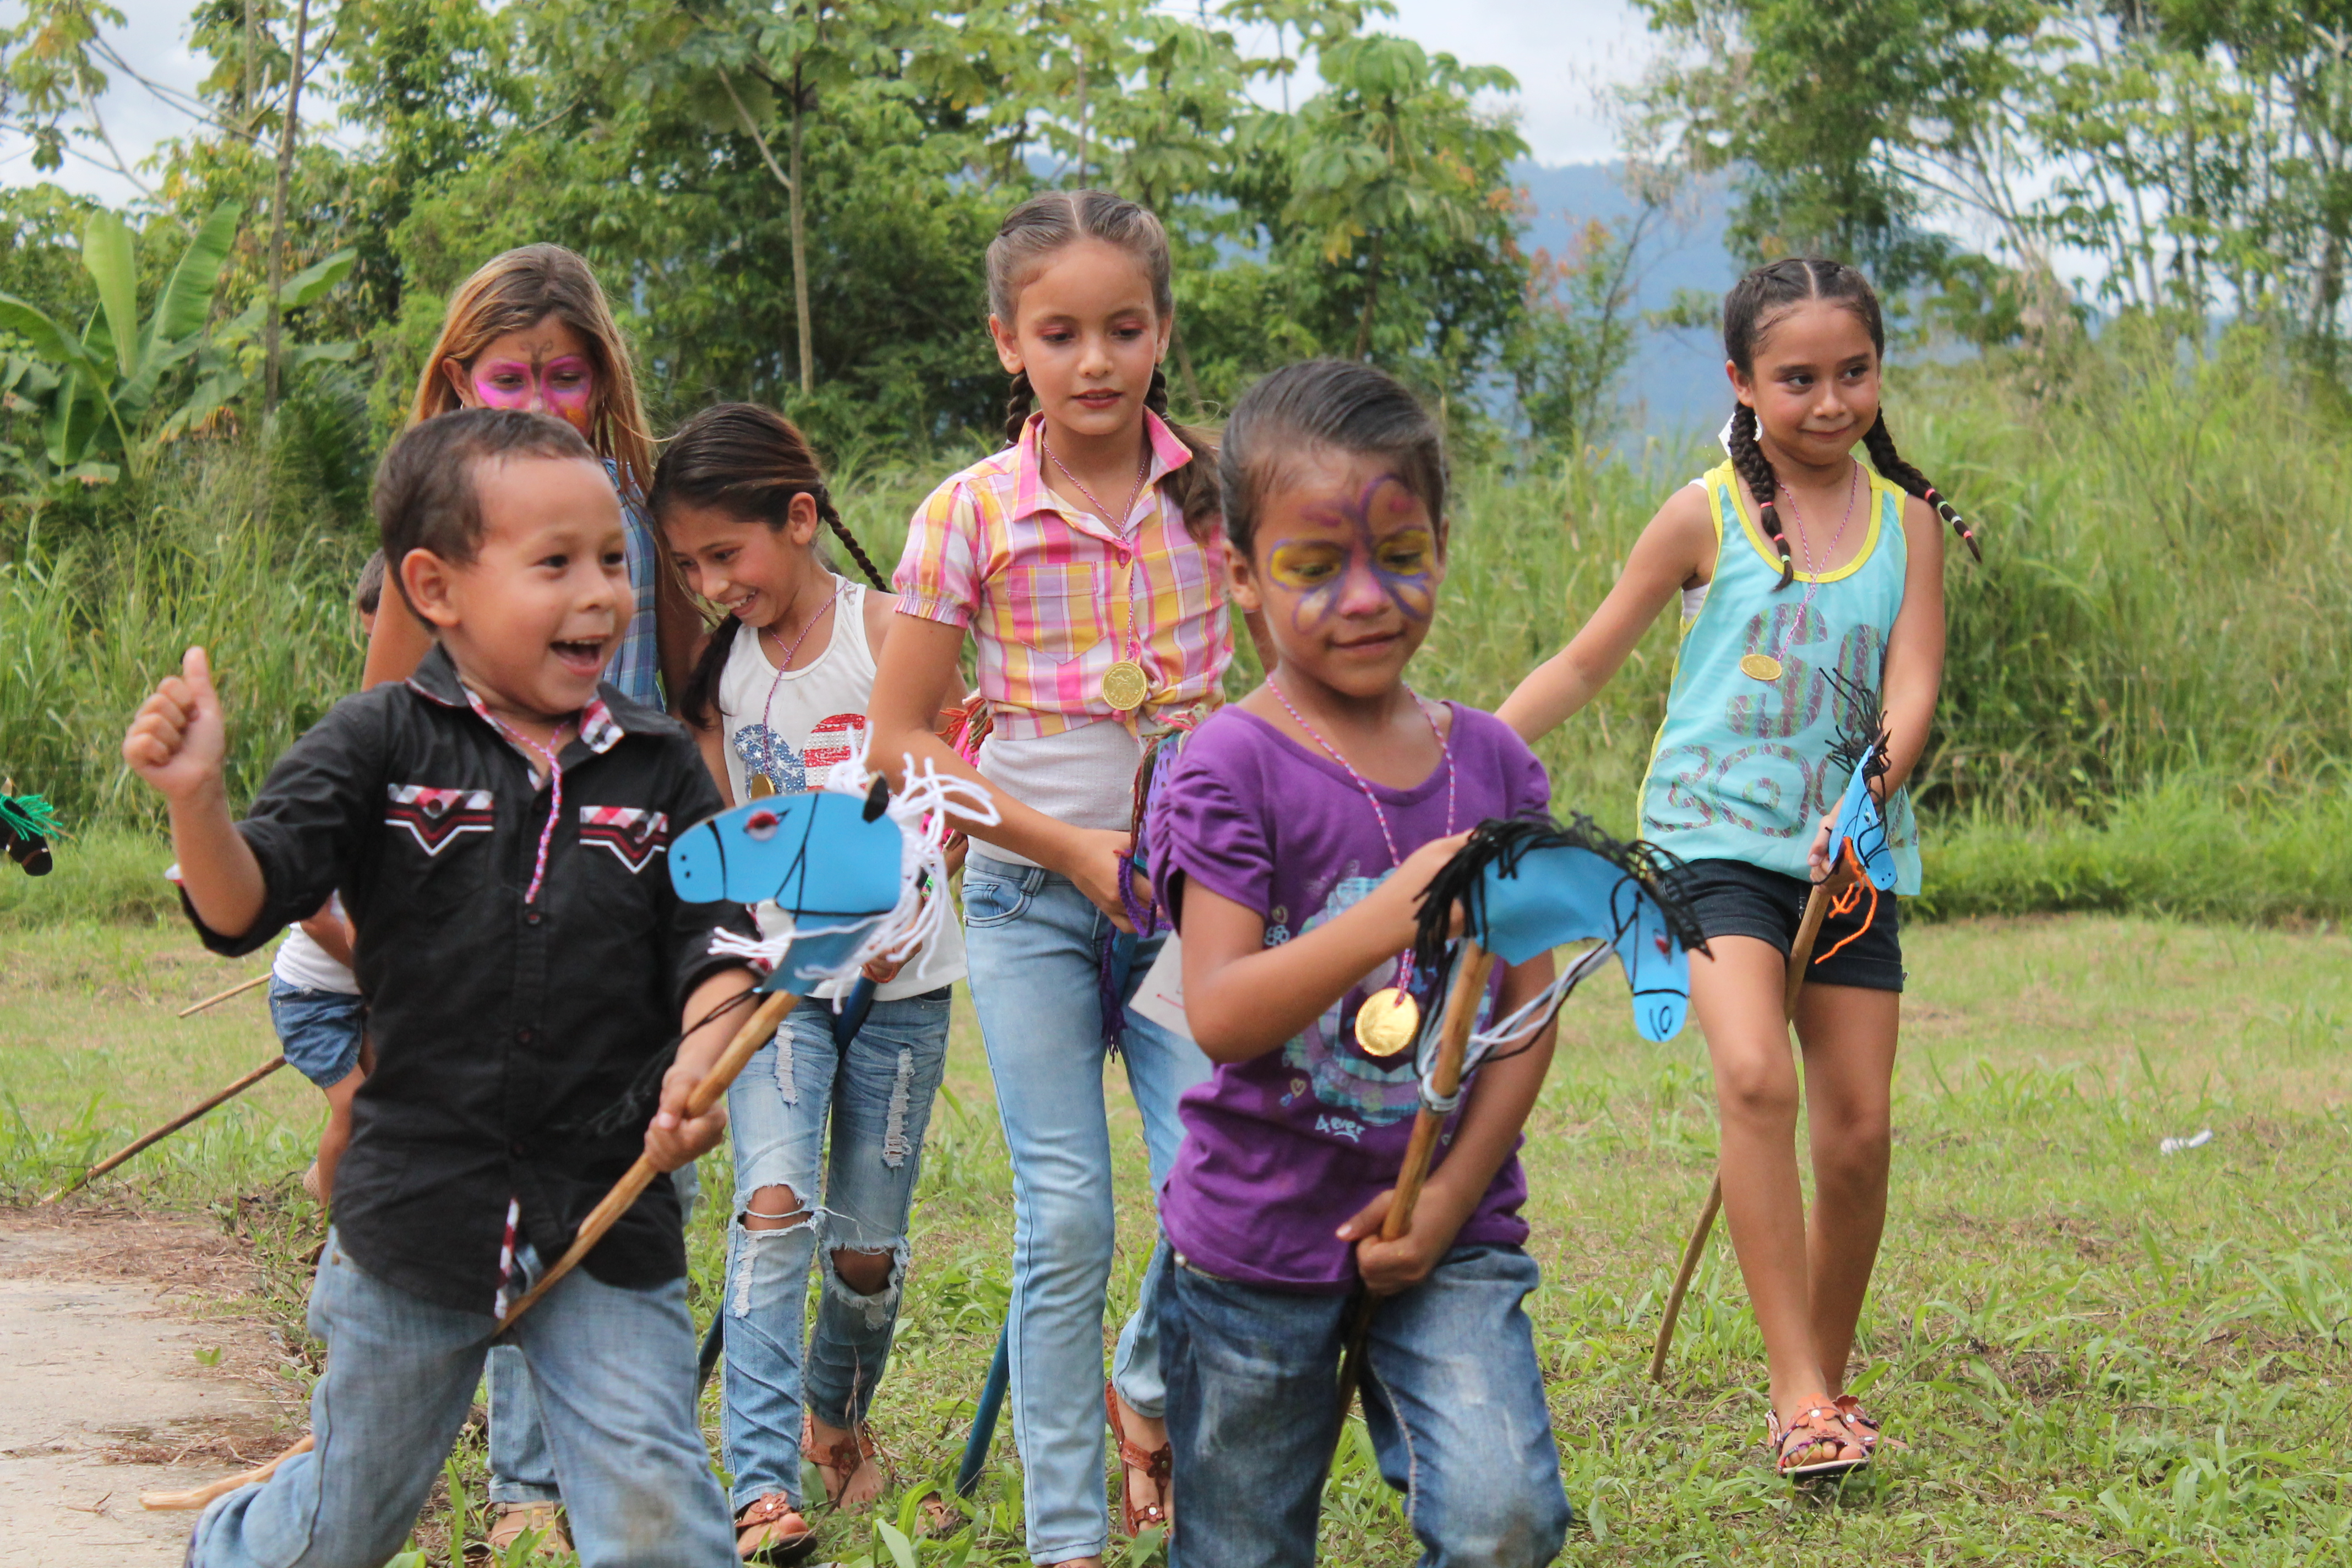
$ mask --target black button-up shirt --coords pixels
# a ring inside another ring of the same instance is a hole
[[[436,647],[408,683],[388,683],[341,701],[279,760],[238,829],[262,866],[268,900],[251,931],[228,936],[195,924],[207,948],[231,956],[254,951],[340,890],[357,930],[356,964],[377,1065],[354,1100],[352,1141],[338,1169],[333,1210],[341,1242],[362,1268],[403,1290],[455,1308],[488,1313],[496,1299],[509,1199],[520,1201],[520,1232],[550,1263],[569,1246],[580,1221],[641,1152],[645,1116],[601,1136],[587,1130],[678,1032],[686,995],[713,971],[741,963],[708,954],[714,926],[753,931],[740,905],[681,903],[667,876],[667,843],[722,806],[698,750],[680,724],[604,687],[560,756],[563,796],[537,900],[526,901],[552,797],[547,782],[473,705],[446,653]],[[597,1279],[629,1288],[664,1283],[686,1269],[678,1205],[669,1177],[656,1180],[583,1261]]]

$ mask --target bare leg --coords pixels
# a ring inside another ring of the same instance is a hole
[[[1891,1141],[1891,1080],[1898,1034],[1899,999],[1897,993],[1847,986],[1809,986],[1800,1000],[1798,1026],[1806,1062],[1806,1098],[1815,1186],[1808,1253],[1811,1284],[1811,1326],[1822,1377],[1832,1396],[1842,1393],[1855,1330],[1878,1251],[1886,1213]]]
[[[330,1120],[320,1138],[317,1156],[320,1202],[331,1204],[335,1174],[341,1155],[348,1147],[352,1133],[352,1104],[365,1078],[364,1070],[356,1066],[341,1079],[322,1090],[330,1108]]]
[[[748,1232],[777,1231],[806,1222],[809,1217],[798,1195],[787,1185],[776,1184],[755,1189],[741,1212],[740,1222]],[[796,1540],[809,1529],[806,1519],[795,1510],[787,1510],[775,1518],[740,1530],[738,1550],[747,1557],[754,1551]],[[739,1510],[739,1522],[751,1510]]]
[[[1828,1398],[1814,1336],[1804,1208],[1794,1147],[1800,1089],[1782,1010],[1787,959],[1773,945],[1753,937],[1724,936],[1710,940],[1713,957],[1692,955],[1692,1000],[1714,1064],[1721,1128],[1720,1160],[1726,1221],[1767,1352],[1771,1405],[1784,1424]]]

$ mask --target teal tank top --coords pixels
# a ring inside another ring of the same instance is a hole
[[[1686,603],[1667,705],[1641,791],[1641,836],[1687,860],[1723,858],[1809,879],[1808,852],[1819,823],[1844,789],[1849,769],[1832,756],[1843,724],[1861,732],[1874,726],[1875,713],[1852,713],[1825,670],[1874,696],[1882,690],[1889,635],[1903,603],[1906,557],[1900,489],[1871,473],[1866,534],[1852,563],[1822,575],[1811,606],[1801,611],[1809,574],[1780,590],[1778,555],[1748,514],[1741,488],[1727,460],[1703,479],[1717,542],[1715,575],[1694,609]],[[1906,792],[1898,790],[1885,804],[1885,817],[1898,876],[1895,892],[1915,896],[1921,889],[1920,837]],[[1759,680],[1740,669],[1741,658],[1756,653],[1779,659],[1778,679]]]

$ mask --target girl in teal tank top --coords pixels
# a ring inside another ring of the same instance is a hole
[[[1686,860],[1685,883],[1712,954],[1693,956],[1691,999],[1713,1062],[1721,1117],[1720,1184],[1724,1209],[1767,1352],[1771,1393],[1767,1431],[1780,1473],[1793,1479],[1843,1474],[1868,1464],[1881,1429],[1844,1389],[1853,1341],[1884,1227],[1889,1163],[1891,1087],[1903,977],[1895,899],[1869,900],[1824,922],[1794,1016],[1811,1105],[1816,1203],[1808,1226],[1794,1148],[1801,1094],[1782,1007],[1790,952],[1810,886],[1827,876],[1829,817],[1848,781],[1839,738],[1886,728],[1883,804],[1902,894],[1920,890],[1919,837],[1904,784],[1921,756],[1937,696],[1944,651],[1943,521],[1976,551],[1970,529],[1896,449],[1879,406],[1884,331],[1878,301],[1862,275],[1838,262],[1794,258],[1752,271],[1726,298],[1726,367],[1738,397],[1724,464],[1668,499],[1635,544],[1619,581],[1567,648],[1530,674],[1498,712],[1530,742],[1573,715],[1612,677],[1668,601],[1685,605],[1675,673],[1640,799],[1643,836]]]

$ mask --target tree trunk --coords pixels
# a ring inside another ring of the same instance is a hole
[[[798,345],[800,390],[804,396],[814,392],[812,326],[803,197],[803,143],[804,93],[800,68],[796,62],[794,73],[793,111],[791,125],[789,197],[791,239]]]
[[[303,72],[310,0],[299,0],[297,27],[290,63],[289,79],[277,164],[267,283],[268,292],[265,344],[266,366],[265,410],[274,410],[281,395],[283,381],[279,293],[283,280],[286,210],[299,126],[299,101]]]
[[[241,127],[249,143],[257,127],[257,69],[255,10],[257,0],[243,0],[243,37],[244,41],[243,84],[240,111]]]
[[[1360,360],[1369,360],[1379,292],[1382,251],[1382,237],[1377,230],[1371,237],[1365,300],[1352,357]]]
[[[1088,153],[1087,126],[1087,73],[1083,44],[1074,40],[1073,47],[1076,68],[1076,89],[1078,134],[1077,166],[1077,185],[1082,188],[1086,186]]]
[[[1203,407],[1203,401],[1187,343],[1179,322],[1171,324],[1171,345],[1192,411],[1196,413]]]

